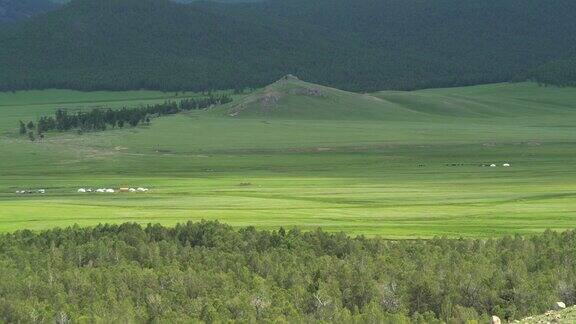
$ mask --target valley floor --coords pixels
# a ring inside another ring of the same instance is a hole
[[[95,101],[104,107],[163,101],[175,94],[142,93],[123,93],[95,94],[37,92],[32,96],[0,95],[0,152],[0,231],[125,222],[173,224],[190,220],[218,220],[236,226],[322,228],[326,230],[394,238],[430,237],[439,235],[453,237],[488,237],[519,233],[536,233],[548,228],[559,230],[576,227],[576,113],[576,89],[546,89],[527,84],[431,90],[402,93],[380,93],[374,95],[424,115],[417,120],[331,120],[274,118],[269,116],[236,118],[205,112],[196,112],[155,119],[151,126],[84,134],[48,134],[45,140],[32,142],[15,134],[18,120],[34,118],[45,111],[61,106],[79,108],[93,106]],[[79,194],[77,188],[124,187],[151,187],[149,193]],[[17,189],[47,189],[46,195],[15,195]],[[437,109],[449,105],[456,113]],[[459,105],[469,113],[460,115]],[[497,167],[482,166],[494,163]]]

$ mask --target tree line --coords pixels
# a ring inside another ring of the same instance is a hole
[[[35,123],[32,121],[26,122],[20,120],[19,125],[20,135],[29,135],[33,141],[34,131],[41,136],[46,132],[55,131],[65,132],[70,130],[91,131],[100,131],[112,128],[135,127],[143,123],[149,124],[151,119],[167,115],[171,115],[186,111],[204,109],[214,105],[218,105],[228,103],[232,101],[231,95],[223,94],[217,95],[211,94],[209,96],[200,98],[189,98],[178,101],[167,101],[162,103],[137,107],[123,107],[120,109],[105,109],[95,108],[88,111],[80,111],[70,112],[65,109],[57,109],[53,116],[42,116]]]
[[[252,227],[237,229],[214,222],[198,222],[167,227],[150,224],[145,226],[129,223],[118,225],[100,225],[91,228],[69,227],[38,232],[26,230],[0,235],[0,321],[11,323],[46,322],[220,322],[239,321],[243,322],[428,323],[487,323],[491,314],[510,320],[546,311],[559,299],[570,305],[576,303],[576,231],[546,232],[529,237],[513,236],[487,240],[473,239],[387,240],[380,238],[350,237],[342,233],[329,233],[319,230],[304,232],[297,229],[257,230]]]

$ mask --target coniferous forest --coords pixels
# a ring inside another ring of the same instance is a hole
[[[149,124],[153,118],[180,113],[181,112],[193,110],[206,109],[214,105],[226,104],[233,100],[230,96],[225,94],[221,95],[211,95],[201,98],[190,98],[177,101],[169,101],[159,104],[136,107],[124,107],[120,109],[105,109],[95,108],[88,111],[82,110],[70,113],[65,109],[57,109],[54,116],[42,116],[37,121],[19,122],[20,135],[23,135],[35,130],[38,136],[50,131],[58,131],[62,132],[71,130],[88,131],[101,131],[111,128],[122,128],[127,126],[134,127],[144,123]]]
[[[351,237],[319,231],[303,232],[296,230],[260,231],[250,227],[237,230],[217,222],[184,223],[171,228],[155,225],[141,226],[136,224],[102,225],[92,228],[73,227],[36,232],[26,230],[0,235],[0,320],[7,322],[52,322],[61,323],[85,321],[122,322],[219,322],[233,320],[252,322],[260,320],[278,322],[312,322],[433,323],[440,320],[456,324],[475,319],[487,322],[488,315],[496,314],[507,320],[545,311],[557,300],[576,303],[576,232],[559,233],[550,231],[530,237],[515,236],[485,240],[462,239],[458,240],[443,239],[390,241],[377,238]]]
[[[422,1],[370,0],[270,0],[261,2],[234,4],[203,2],[181,4],[166,0],[75,0],[56,10],[10,26],[0,27],[0,90],[60,88],[86,90],[156,89],[165,91],[231,89],[264,86],[289,73],[295,74],[308,81],[354,91],[368,91],[456,86],[511,81],[545,64],[574,54],[576,2],[569,0]]]
[[[576,56],[574,57],[551,61],[531,71],[527,75],[527,79],[531,79],[544,85],[551,85],[563,87],[576,87]]]

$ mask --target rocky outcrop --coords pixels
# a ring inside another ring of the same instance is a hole
[[[554,310],[562,310],[566,308],[566,306],[564,302],[559,301],[554,304]]]

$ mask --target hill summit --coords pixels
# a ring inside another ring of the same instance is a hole
[[[257,117],[299,119],[333,119],[354,120],[377,119],[414,119],[418,114],[393,103],[370,95],[354,93],[303,81],[294,75],[288,74],[271,84],[217,110],[230,117]]]

